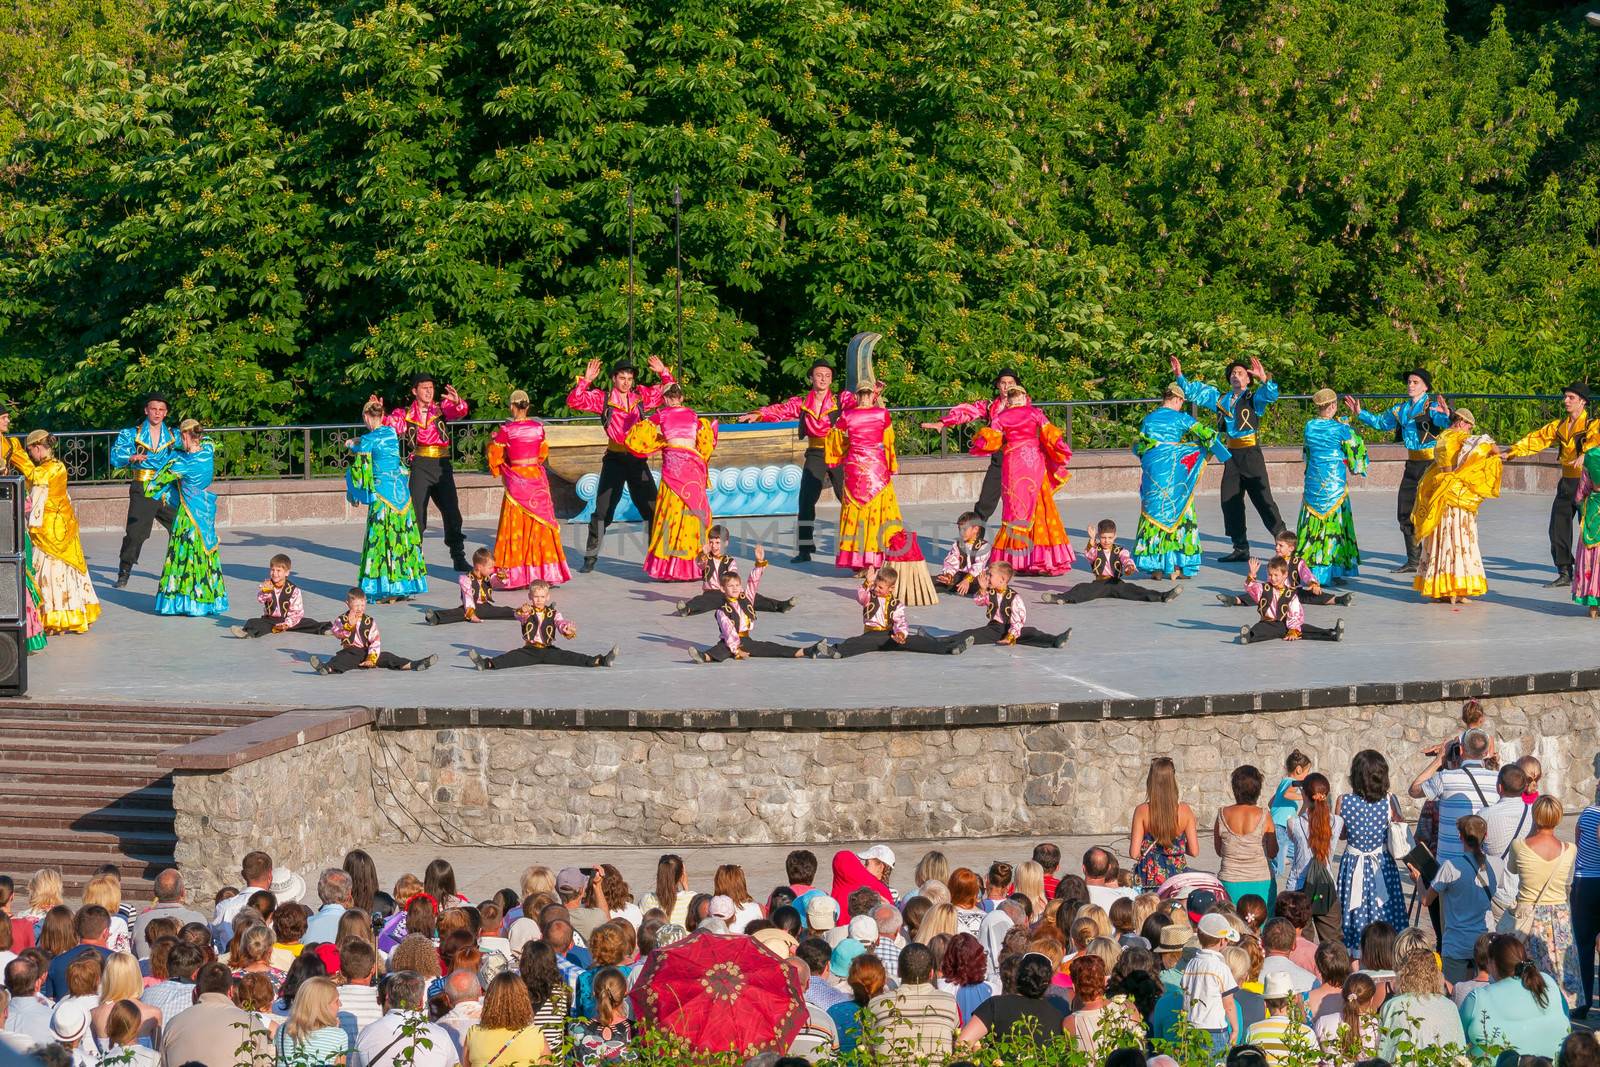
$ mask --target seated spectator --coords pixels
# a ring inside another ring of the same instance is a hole
[[[277,1015],[285,1019],[289,1015],[297,991],[306,981],[316,977],[330,977],[325,963],[319,954],[303,953],[293,963],[277,988],[277,995],[271,1010]],[[256,971],[236,976],[241,980],[254,974],[271,982],[270,972]]]
[[[339,1021],[340,1000],[337,987],[326,977],[308,979],[296,992],[289,1016],[277,1032],[274,1043],[278,1064],[330,1063],[347,1055],[353,1045]]]
[[[864,1035],[865,1025],[861,1011],[887,988],[887,974],[881,961],[873,955],[863,953],[855,956],[850,963],[846,979],[852,998],[830,1008],[829,1012],[838,1036],[838,1047],[841,1053],[851,1052]]]
[[[438,1024],[450,1033],[459,1053],[464,1052],[466,1034],[474,1026],[479,1025],[484,1009],[483,997],[484,992],[474,971],[466,969],[455,969],[445,978],[443,990],[445,1002],[450,1010],[437,1020]]]
[[[345,942],[339,953],[339,969],[335,979],[339,987],[341,1009],[340,1021],[352,1038],[352,1044],[356,1043],[361,1031],[379,1019],[382,1014],[375,985],[378,963],[376,948],[367,941],[352,939]]]
[[[1444,995],[1445,981],[1434,953],[1427,949],[1413,949],[1402,956],[1396,970],[1396,992],[1384,1004],[1379,1015],[1379,1027],[1383,1034],[1379,1054],[1392,1062],[1397,1061],[1401,1053],[1400,1045],[1403,1040],[1412,1048],[1466,1047],[1466,1040],[1458,1008],[1450,998]]]
[[[426,980],[415,972],[399,970],[388,973],[380,988],[380,998],[385,1014],[361,1031],[357,1046],[358,1057],[363,1067],[457,1067],[459,1060],[455,1046],[447,1032],[427,1020],[424,1010],[426,999]]]
[[[39,993],[44,979],[44,974],[30,954],[25,953],[9,962],[4,971],[5,986],[9,999],[8,1011],[4,1029],[9,1033],[17,1035],[31,1045],[46,1045],[54,1040],[50,1027],[52,1004]]]
[[[1340,1062],[1354,1062],[1375,1056],[1380,1038],[1377,1016],[1381,1002],[1377,983],[1363,971],[1349,974],[1341,990],[1341,1009],[1339,1015],[1321,1014],[1312,1025],[1322,1051]]]
[[[1489,973],[1489,949],[1494,936],[1494,932],[1486,932],[1479,936],[1473,947],[1473,964],[1474,972],[1471,978],[1453,984],[1451,990],[1452,999],[1458,1008],[1464,1003],[1468,995],[1476,989],[1486,985],[1492,980]]]
[[[982,883],[975,871],[962,867],[953,870],[947,884],[955,917],[957,931],[976,935],[981,925],[985,913],[979,904],[982,891]]]
[[[1343,1008],[1342,990],[1346,980],[1352,972],[1353,962],[1342,941],[1332,940],[1319,944],[1314,962],[1319,983],[1307,995],[1308,1014],[1314,1024],[1325,1015],[1339,1015]]]
[[[988,980],[990,962],[981,943],[970,933],[958,933],[951,938],[943,953],[941,979],[937,987],[953,995],[962,1025],[972,1018],[976,1009],[997,992]]]
[[[553,1049],[560,1047],[565,1027],[565,1019],[570,1014],[571,992],[559,970],[554,949],[545,942],[530,942],[524,949],[519,960],[519,974],[527,990],[534,1013],[534,1022],[543,1030],[548,1046]]]
[[[1073,1010],[1066,1023],[1067,1032],[1072,1035],[1079,1049],[1092,1057],[1098,1057],[1102,1048],[1101,1039],[1107,1036],[1119,1044],[1122,1037],[1143,1034],[1142,1017],[1126,998],[1107,999],[1108,968],[1098,956],[1087,954],[1072,961],[1069,967],[1073,991]]]
[[[962,1023],[955,996],[932,985],[933,955],[925,945],[911,944],[901,950],[898,959],[898,988],[879,994],[867,1006],[878,1030],[875,1050],[880,1056],[905,1058],[945,1056],[953,1050],[955,1034]]]
[[[1308,973],[1315,974],[1315,958],[1318,942],[1307,938],[1305,933],[1313,927],[1312,905],[1309,896],[1299,890],[1289,890],[1279,894],[1274,905],[1275,916],[1287,919],[1295,930],[1296,938],[1294,947],[1289,954],[1289,959]],[[1338,908],[1333,906],[1332,912],[1337,916]]]
[[[158,873],[153,884],[155,903],[136,918],[132,925],[133,952],[141,959],[147,959],[150,954],[151,939],[147,932],[151,923],[166,918],[175,919],[180,927],[190,923],[205,924],[205,918],[187,904],[187,891],[181,873],[172,867]]]
[[[140,997],[141,1002],[160,1013],[163,1027],[169,1026],[174,1019],[195,1002],[194,977],[206,961],[204,951],[187,941],[175,941],[168,952],[166,964],[167,978],[144,989]]]
[[[147,1042],[146,1021],[140,1006],[135,1000],[123,999],[111,1003],[105,1015],[101,1037],[102,1063],[116,1063],[119,1067],[159,1067],[160,1055]]]
[[[1264,976],[1264,999],[1266,1017],[1248,1028],[1244,1041],[1261,1049],[1268,1063],[1274,1067],[1290,1060],[1293,1055],[1318,1046],[1313,1033],[1304,1021],[1300,992],[1295,989],[1291,975],[1283,971],[1275,971]]]
[[[1271,974],[1280,973],[1287,975],[1296,992],[1302,996],[1308,994],[1318,981],[1316,975],[1294,963],[1293,956],[1298,936],[1293,924],[1287,919],[1281,917],[1270,920],[1262,930],[1261,941],[1265,956],[1261,971],[1263,987]]]
[[[261,973],[267,975],[275,989],[282,985],[286,972],[273,966],[271,962],[275,937],[270,927],[258,923],[245,930],[238,938],[238,944],[231,963],[235,977],[248,973]]]
[[[287,1007],[283,1016],[274,1012],[275,998],[270,982],[265,974],[251,973],[235,979],[230,995],[235,1005],[250,1015],[255,1026],[263,1030],[269,1038],[274,1039],[287,1014]]]
[[[162,1024],[162,1014],[159,1009],[139,1002],[138,998],[143,991],[143,982],[137,958],[128,953],[115,953],[106,958],[102,972],[99,991],[99,1004],[90,1012],[91,1030],[96,1038],[103,1039],[108,1037],[108,1019],[114,1008],[121,1002],[132,1002],[138,1010],[141,1022],[136,1034],[140,1044],[149,1049],[155,1050]]]
[[[314,916],[308,916],[300,937],[287,942],[275,921],[273,925],[279,932],[279,941],[288,944],[296,942],[313,943],[339,943],[337,937],[340,919],[344,912],[353,906],[351,875],[341,868],[328,868],[318,877],[317,892],[320,905]]]
[[[310,913],[308,908],[299,903],[287,902],[274,909],[270,925],[274,935],[270,958],[271,969],[284,972],[301,953]]]
[[[68,995],[66,980],[67,970],[72,961],[85,954],[91,954],[102,959],[111,953],[106,944],[110,935],[111,916],[103,906],[87,905],[81,909],[71,921],[76,943],[51,957],[42,991],[46,998],[58,1000]]]
[[[241,1060],[258,1063],[273,1056],[265,1032],[255,1025],[251,1016],[234,1004],[229,995],[234,980],[226,966],[211,962],[196,972],[194,1004],[175,1018],[169,1016],[163,1027],[161,1054],[162,1067],[233,1067]]]
[[[1461,1009],[1462,1026],[1473,1056],[1482,1056],[1488,1046],[1509,1047],[1524,1055],[1554,1058],[1571,1027],[1559,985],[1553,977],[1540,971],[1529,961],[1527,950],[1516,936],[1496,934],[1489,947],[1490,984],[1470,993]]]
[[[460,1061],[463,1067],[487,1067],[491,1064],[537,1064],[545,1061],[550,1053],[543,1031],[535,1022],[533,1009],[526,987],[518,975],[507,972],[495,977],[484,997],[479,1021],[467,1030],[463,1040]]]
[[[581,1018],[569,1022],[567,1033],[571,1046],[569,1063],[576,1067],[592,1067],[626,1060],[634,1034],[633,1024],[627,1017],[627,980],[617,968],[606,968],[596,976],[594,983],[595,1013],[593,1019]],[[484,1065],[463,1063],[463,1067],[484,1067]]]
[[[1066,1015],[1046,998],[1055,968],[1050,958],[1030,952],[1019,960],[1015,980],[1016,993],[1003,993],[985,1000],[964,1024],[958,1039],[962,1047],[975,1048],[990,1034],[1003,1041],[1020,1027],[1029,1030],[1041,1040],[1047,1041],[1065,1029]]]

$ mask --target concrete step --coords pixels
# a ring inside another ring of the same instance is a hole
[[[15,749],[38,749],[43,747],[72,746],[85,742],[93,743],[132,742],[178,747],[202,738],[213,736],[228,727],[170,725],[162,723],[101,723],[97,722],[47,723],[37,720],[0,717],[0,736],[5,736]]]
[[[42,799],[48,794],[38,787],[53,787],[57,784],[92,785],[117,785],[131,791],[162,781],[171,773],[156,766],[154,757],[135,762],[116,760],[63,761],[54,753],[36,758],[21,757],[8,752],[5,758],[0,758],[0,783],[15,785],[27,783],[36,785],[34,796]]]
[[[0,872],[12,876],[20,889],[36,871],[48,867],[60,871],[67,888],[67,900],[76,902],[83,887],[98,868],[109,863],[117,863],[122,876],[124,897],[130,899],[146,899],[153,889],[153,880],[160,871],[174,865],[171,853],[151,855],[140,854],[111,855],[103,852],[85,852],[55,848],[24,850],[7,850],[0,858]]]
[[[9,719],[29,719],[48,723],[93,722],[118,724],[135,723],[163,723],[230,728],[276,714],[276,709],[223,706],[140,707],[117,705],[87,705],[56,707],[39,705],[30,701],[0,700],[0,716]]]
[[[145,831],[172,836],[176,816],[169,807],[106,807],[91,805],[41,805],[31,803],[0,806],[0,836],[9,828],[36,828],[60,833],[76,830],[90,830],[108,833],[121,833],[125,831]]]
[[[153,784],[131,787],[123,783],[54,782],[49,784],[50,807],[66,811],[88,811],[112,808],[124,810],[153,809],[170,812],[172,800],[172,786],[169,778],[163,777]],[[41,794],[38,784],[17,782],[0,770],[0,809],[32,807],[39,805]]]
[[[77,853],[115,856],[124,853],[131,856],[171,857],[176,837],[169,831],[141,829],[114,832],[77,830],[67,833],[58,828],[33,826],[0,826],[0,855],[37,850],[44,851],[61,846],[70,839],[70,848]]]
[[[155,766],[156,757],[175,746],[159,742],[99,740],[80,739],[72,736],[59,736],[54,739],[36,742],[32,744],[7,745],[7,758],[22,761],[37,756],[52,762],[69,763],[102,763],[110,765],[124,765]]]

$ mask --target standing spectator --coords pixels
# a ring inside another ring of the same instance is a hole
[[[1404,893],[1399,870],[1389,846],[1389,825],[1400,821],[1399,806],[1389,790],[1389,768],[1382,754],[1367,748],[1354,756],[1349,777],[1351,791],[1339,797],[1334,813],[1342,818],[1346,846],[1338,873],[1338,891],[1342,906],[1342,937],[1348,949],[1358,952],[1364,930],[1372,922],[1385,921],[1393,928],[1405,928],[1406,919]]]
[[[848,897],[858,889],[867,888],[876,892],[883,900],[893,902],[895,897],[887,884],[895,862],[894,853],[885,845],[875,845],[859,854],[846,849],[837,851],[832,860],[833,881],[831,894],[840,907],[841,913],[848,913]]]
[[[1229,1024],[1234,1014],[1234,996],[1237,986],[1234,974],[1219,950],[1224,945],[1237,943],[1241,938],[1225,917],[1217,913],[1209,913],[1201,916],[1198,926],[1199,949],[1184,967],[1181,983],[1185,1010],[1191,1026],[1209,1034],[1212,1054],[1220,1055],[1229,1047],[1234,1036]]]
[[[351,876],[341,868],[330,868],[323,871],[318,880],[317,891],[320,907],[306,924],[301,940],[306,944],[321,943],[336,943],[339,919],[346,910],[354,906]]]
[[[428,1020],[424,1010],[426,998],[426,980],[415,972],[399,970],[389,972],[380,990],[380,998],[384,1006],[384,1015],[361,1031],[356,1052],[363,1067],[457,1067],[459,1062],[454,1045],[448,1033]]]
[[[53,1039],[50,1029],[51,1003],[38,994],[45,977],[30,954],[18,956],[5,966],[4,974],[6,991],[10,1001],[4,1029],[8,1033],[17,1035],[31,1044],[40,1045],[50,1043]]]
[[[98,905],[88,905],[80,909],[72,923],[78,942],[76,946],[56,956],[51,960],[42,992],[45,997],[55,1000],[67,996],[66,973],[72,961],[87,953],[103,958],[111,953],[106,944],[110,935],[111,917],[106,908]]]
[[[1056,876],[1061,862],[1061,851],[1058,845],[1046,841],[1035,846],[1031,859],[1041,867],[1043,873],[1044,893],[1046,900],[1054,898],[1058,880]],[[923,881],[919,875],[918,885]]]
[[[241,1058],[257,1064],[271,1055],[265,1032],[256,1024],[251,1015],[234,1004],[228,995],[234,980],[225,965],[212,963],[202,967],[196,975],[194,1004],[175,1018],[167,1017],[162,1034],[162,1067],[234,1067]]]
[[[1249,764],[1234,768],[1230,780],[1234,803],[1220,809],[1214,824],[1214,844],[1221,861],[1219,877],[1229,898],[1237,903],[1246,895],[1255,895],[1270,905],[1275,888],[1269,861],[1277,855],[1278,845],[1273,824],[1267,812],[1258,803],[1265,779],[1259,769]]]
[[[281,1067],[298,1067],[303,1064],[327,1064],[347,1055],[353,1045],[339,1021],[340,1000],[337,987],[326,976],[308,979],[296,992],[289,1017],[278,1030],[275,1041],[276,1062]]]
[[[114,1008],[121,1002],[133,1003],[141,1021],[136,1033],[142,1045],[153,1050],[156,1046],[163,1020],[161,1010],[137,1000],[143,988],[141,971],[137,960],[129,953],[116,953],[106,958],[102,972],[99,993],[100,1004],[91,1011],[91,1030],[98,1039],[109,1035],[109,1018]]]
[[[571,1045],[571,1064],[575,1067],[595,1067],[625,1060],[634,1035],[632,1022],[626,1017],[627,980],[617,968],[607,968],[594,979],[596,1009],[594,1019],[580,1018],[569,1022],[567,1032]],[[482,1064],[464,1064],[463,1067],[486,1067]]]
[[[505,971],[492,981],[484,998],[480,1021],[466,1032],[461,1053],[461,1067],[487,1067],[491,1064],[537,1064],[547,1060],[550,1051],[541,1028],[534,1023],[534,1012],[525,986],[519,976]]]
[[[1406,1041],[1414,1049],[1454,1046],[1465,1047],[1466,1041],[1458,1008],[1450,998],[1443,995],[1444,979],[1432,950],[1417,950],[1408,953],[1398,962],[1396,973],[1397,993],[1385,1002],[1379,1016],[1379,1028],[1383,1035],[1380,1044],[1380,1055],[1392,1062],[1401,1062],[1400,1041]]]
[[[1440,944],[1444,977],[1453,983],[1470,979],[1476,971],[1472,958],[1473,948],[1480,937],[1491,930],[1493,902],[1506,871],[1495,856],[1487,855],[1483,847],[1488,825],[1481,816],[1469,815],[1457,819],[1457,835],[1462,844],[1463,852],[1442,862],[1429,888],[1423,892],[1422,901],[1426,907],[1439,899],[1443,925]],[[1422,883],[1420,873],[1412,866],[1412,877]]]
[[[1344,818],[1334,813],[1330,782],[1323,774],[1312,772],[1301,780],[1302,809],[1289,823],[1288,832],[1292,855],[1285,884],[1286,889],[1305,893],[1315,939],[1321,942],[1342,937],[1342,911],[1331,861],[1334,843],[1342,838],[1344,831]]]
[[[1284,762],[1284,773],[1267,805],[1281,849],[1271,860],[1271,871],[1275,880],[1283,869],[1291,869],[1295,860],[1295,846],[1288,834],[1289,823],[1298,815],[1304,798],[1300,783],[1312,770],[1311,758],[1298,749],[1293,749]]]
[[[225,950],[233,935],[232,920],[247,903],[253,890],[270,890],[274,880],[274,872],[272,858],[264,851],[253,851],[246,854],[241,863],[241,877],[245,886],[238,893],[217,903],[211,924],[212,939],[218,952]]]
[[[1470,993],[1460,1011],[1465,1034],[1474,1057],[1482,1057],[1487,1046],[1510,1048],[1523,1055],[1554,1057],[1570,1028],[1566,1006],[1554,978],[1532,964],[1522,941],[1511,935],[1495,935],[1489,949],[1491,983]]]
[[[1575,834],[1576,844],[1575,864],[1570,901],[1575,946],[1580,975],[1580,997],[1574,1016],[1586,1018],[1592,1005],[1595,970],[1595,947],[1600,936],[1600,796],[1596,802],[1586,806],[1578,815]]]
[[[150,944],[146,932],[151,922],[159,918],[168,917],[176,920],[180,927],[192,923],[205,924],[205,918],[187,905],[186,898],[186,888],[180,872],[172,867],[158,873],[153,884],[155,903],[136,918],[132,926],[133,952],[141,959],[148,959],[150,955]]]
[[[1523,840],[1512,841],[1508,869],[1520,879],[1515,909],[1516,934],[1525,941],[1531,965],[1546,973],[1558,976],[1558,990],[1567,1005],[1577,1002],[1581,994],[1578,959],[1581,949],[1573,943],[1573,927],[1567,892],[1572,881],[1577,852],[1576,845],[1560,841],[1555,832],[1565,815],[1559,799],[1542,795],[1533,806],[1534,832]],[[1593,942],[1581,948],[1583,954],[1593,953]]]
[[[969,1021],[978,1007],[996,993],[988,981],[989,961],[981,943],[972,934],[961,932],[950,939],[941,962],[941,988],[954,996],[962,1025]]]
[[[762,909],[749,892],[743,867],[735,864],[726,864],[718,867],[714,877],[713,895],[728,897],[734,904],[735,912],[728,924],[730,933],[743,933],[746,925],[763,917]]]
[[[1180,802],[1174,764],[1168,756],[1153,758],[1146,778],[1147,800],[1138,805],[1133,813],[1128,854],[1134,858],[1136,880],[1142,887],[1151,888],[1160,886],[1170,877],[1186,869],[1188,858],[1199,855],[1197,825],[1193,811],[1187,804]]]
[[[908,945],[900,953],[898,960],[899,987],[881,993],[867,1005],[877,1027],[875,1052],[882,1058],[943,1057],[953,1050],[955,1033],[961,1027],[961,1016],[954,996],[932,985],[933,953],[924,945]]]
[[[1496,793],[1496,773],[1484,764],[1492,751],[1492,740],[1483,729],[1473,728],[1461,733],[1459,741],[1459,763],[1445,759],[1450,746],[1436,746],[1430,762],[1410,784],[1409,795],[1436,807],[1437,840],[1433,842],[1435,855],[1440,862],[1461,855],[1461,844],[1455,828],[1457,820],[1464,815],[1477,814],[1489,806]],[[1436,901],[1429,911],[1436,929],[1441,927],[1440,903]],[[1427,820],[1419,820],[1418,837],[1427,843]]]

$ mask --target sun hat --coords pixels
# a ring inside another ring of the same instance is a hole
[[[808,927],[814,931],[825,932],[833,929],[837,926],[838,912],[837,902],[829,896],[818,894],[807,903],[806,918]]]
[[[50,1028],[53,1035],[61,1042],[77,1041],[86,1035],[89,1024],[88,1014],[81,1004],[72,999],[68,999],[57,1005],[50,1018]]]
[[[280,904],[287,902],[300,902],[307,889],[305,880],[289,868],[273,868],[269,890]]]
[[[840,978],[848,977],[851,963],[857,958],[867,953],[866,945],[852,938],[845,938],[834,949],[830,960],[829,969],[831,973]]]

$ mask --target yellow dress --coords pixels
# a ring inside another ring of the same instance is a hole
[[[1487,582],[1477,535],[1476,515],[1482,500],[1499,496],[1503,464],[1490,437],[1449,429],[1438,435],[1433,463],[1419,484],[1412,519],[1422,553],[1413,587],[1428,598],[1480,596],[1487,592]]]

